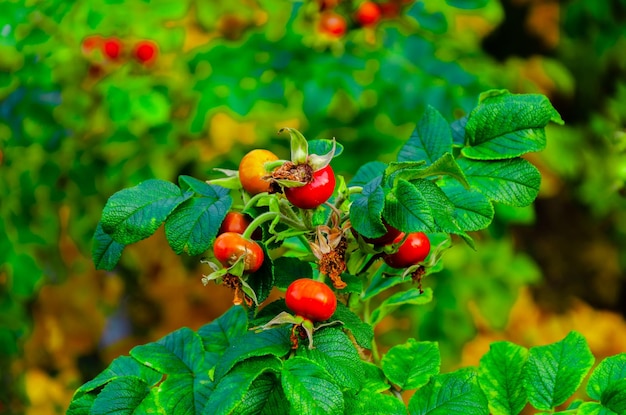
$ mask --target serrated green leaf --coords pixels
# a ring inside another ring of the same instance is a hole
[[[341,414],[344,412],[344,402],[342,392],[327,371],[317,363],[303,357],[293,357],[285,362],[281,380],[284,392],[291,406],[292,413],[304,415]]]
[[[388,394],[378,393],[368,390],[364,390],[357,393],[353,391],[344,392],[345,408],[345,414],[374,415],[378,415],[382,414],[389,415],[406,415],[407,411],[404,403],[397,398]]]
[[[114,379],[127,376],[131,376],[141,379],[149,385],[154,385],[162,379],[162,374],[151,368],[142,364],[134,358],[127,356],[120,356],[112,361],[110,365],[93,379],[80,386],[77,390],[75,396],[92,391],[104,385]]]
[[[280,380],[274,375],[270,373],[265,373],[256,379],[248,389],[242,400],[245,404],[240,405],[235,408],[233,415],[289,415],[290,409],[288,402],[284,394]]]
[[[400,177],[410,181],[414,179],[425,178],[436,176],[448,176],[454,178],[466,188],[470,186],[464,173],[454,157],[451,153],[444,153],[440,158],[436,160],[429,166],[419,170],[415,171],[411,174],[403,175]]]
[[[229,195],[229,189],[216,185],[210,184],[204,181],[199,180],[193,177],[185,175],[182,175],[178,177],[179,185],[183,192],[190,190],[202,196],[215,201],[220,200]]]
[[[528,357],[528,349],[509,342],[502,341],[490,344],[490,351],[481,358],[479,368],[479,383],[486,395],[489,402],[489,407],[493,415],[518,415],[527,403],[527,394],[523,384],[523,369]]]
[[[87,415],[89,414],[97,395],[93,394],[85,394],[78,397],[74,397],[71,402],[67,410],[66,415]]]
[[[313,274],[313,271],[310,263],[293,257],[279,257],[274,260],[274,269],[275,279],[274,283],[277,288],[285,289],[295,280],[301,278],[311,278]]]
[[[618,415],[618,414],[604,407],[600,403],[594,402],[584,402],[578,409],[576,413],[578,415]]]
[[[390,385],[381,368],[375,364],[370,362],[364,361],[363,364],[363,368],[365,373],[362,387],[361,391],[365,390],[378,393],[384,392],[390,390]]]
[[[551,345],[531,347],[529,357],[524,369],[524,385],[527,391],[530,403],[536,408],[542,410],[550,410],[566,401],[578,388],[594,362],[594,358],[584,337],[579,333],[572,331],[562,340]]]
[[[270,355],[272,355],[280,358],[288,354],[291,349],[290,332],[290,327],[279,327],[273,329],[265,330],[258,332],[249,331],[245,334],[233,340],[231,346],[226,349],[215,367],[215,378],[219,379],[225,375],[235,364],[249,358]]]
[[[541,176],[536,167],[526,160],[521,158],[499,161],[476,161],[462,158],[458,161],[466,176],[472,188],[480,191],[491,200],[518,207],[526,206],[532,203],[537,196],[541,180]]]
[[[460,235],[469,238],[454,220],[453,215],[455,211],[455,206],[448,198],[441,188],[431,181],[425,179],[413,180],[412,183],[425,199],[429,205],[435,223],[436,231]]]
[[[602,394],[601,398],[601,402],[603,406],[619,414],[626,414],[626,378],[615,381],[609,384]]]
[[[208,250],[218,231],[232,203],[230,196],[226,196],[218,201],[202,197],[189,199],[179,205],[171,214],[167,219],[165,223],[165,232],[168,243],[172,249],[177,255],[186,252],[191,256],[199,255]]]
[[[389,380],[403,390],[417,389],[427,384],[431,378],[439,373],[441,364],[441,359],[438,344],[433,342],[419,342],[414,339],[410,338],[406,343],[394,346],[386,353],[382,360],[382,367],[383,371]]]
[[[488,415],[489,411],[486,397],[478,385],[476,373],[468,368],[451,373],[434,376],[427,385],[418,390],[409,401],[409,415]]]
[[[153,368],[159,372],[169,375],[180,374],[190,374],[196,372],[201,371],[205,365],[204,358],[205,353],[200,336],[189,328],[184,327],[167,335],[155,342],[137,346],[130,350],[131,356],[147,366]]]
[[[385,202],[385,193],[381,185],[382,177],[378,176],[363,186],[363,192],[355,196],[350,207],[350,213],[351,225],[357,232],[365,237],[374,238],[384,235],[387,230],[382,221],[382,214]]]
[[[383,212],[383,218],[392,226],[405,232],[428,232],[434,230],[435,224],[432,212],[425,198],[413,184],[405,180],[400,179],[395,187],[386,194]]]
[[[385,163],[378,161],[372,161],[366,163],[359,168],[356,173],[352,179],[348,184],[349,187],[360,186],[365,186],[365,185],[378,177],[382,177],[383,174],[387,167]]]
[[[426,304],[432,301],[432,295],[433,293],[431,288],[426,288],[422,294],[417,288],[410,288],[412,289],[397,293],[384,300],[371,314],[370,323],[374,326],[379,323],[382,319],[400,306],[405,304],[420,305]]]
[[[122,244],[132,244],[148,237],[156,231],[176,207],[192,196],[192,192],[181,193],[181,189],[172,183],[156,179],[150,179],[136,186],[119,191],[110,197],[103,210],[101,222],[103,230],[112,236],[114,240]]]
[[[248,359],[238,364],[226,375],[220,379],[204,408],[203,413],[209,415],[227,415],[231,413],[236,406],[247,406],[247,402],[243,401],[242,399],[255,379],[264,373],[270,371],[278,373],[282,365],[282,361],[273,356],[265,356]]]
[[[452,180],[446,180],[442,183],[440,183],[440,187],[454,207],[451,215],[460,228],[466,231],[475,231],[485,229],[492,222],[494,215],[494,209],[493,205],[485,195],[475,189],[466,189],[457,182]]]
[[[342,388],[359,389],[362,382],[364,373],[361,364],[362,362],[356,349],[348,337],[340,329],[327,328],[314,332],[313,337],[315,348],[311,349],[304,345],[298,348],[295,355],[308,358],[323,367],[331,376],[336,384]]]
[[[92,252],[92,259],[97,270],[112,270],[118,262],[120,258],[125,245],[115,241],[111,236],[103,231],[101,222],[99,222],[93,237]]]
[[[351,332],[358,345],[366,349],[371,349],[374,334],[372,326],[364,322],[352,311],[342,303],[338,302],[336,310],[332,317],[332,321],[340,321],[343,323],[343,327]]]
[[[123,415],[143,413],[139,408],[144,400],[150,392],[150,386],[141,379],[133,376],[123,376],[125,377],[115,378],[105,386],[95,399],[89,413],[91,415]]]
[[[483,160],[494,160],[518,157],[528,152],[544,150],[546,143],[544,127],[551,121],[563,124],[562,120],[545,95],[531,94],[518,95],[506,92],[491,95],[485,98],[470,114],[465,128],[468,145],[462,149],[462,153],[465,157]]]
[[[425,161],[426,165],[430,165],[440,158],[447,152],[452,152],[452,134],[449,125],[442,115],[433,107],[427,106],[426,110],[418,122],[412,134],[400,151],[398,155],[398,161]]]
[[[622,353],[617,355],[606,358],[599,363],[592,373],[587,384],[586,390],[589,397],[596,400],[600,400],[603,393],[608,387],[612,383],[621,379],[626,379],[626,353]]]
[[[206,353],[205,358],[209,367],[213,367],[220,358],[223,352],[232,344],[235,339],[248,333],[248,318],[245,309],[241,306],[233,306],[223,314],[212,322],[201,327],[197,332],[201,339]]]
[[[213,381],[209,378],[208,369],[197,373],[192,373],[168,375],[158,389],[156,400],[159,408],[169,415],[182,415],[191,413],[198,414],[202,411],[213,392],[215,385]]]

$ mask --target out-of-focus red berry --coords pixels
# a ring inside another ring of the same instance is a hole
[[[335,12],[331,11],[326,11],[321,14],[320,25],[320,31],[324,33],[328,34],[334,37],[342,37],[346,33],[347,29],[347,24],[345,18],[341,15]]]
[[[362,26],[370,26],[376,24],[380,20],[381,16],[381,11],[377,3],[370,1],[364,1],[358,8],[355,14],[355,20]]]

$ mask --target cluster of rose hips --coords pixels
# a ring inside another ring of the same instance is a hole
[[[354,240],[372,245],[377,253],[373,259],[382,258],[390,268],[405,269],[405,275],[410,272],[419,282],[424,268],[421,264],[429,255],[431,246],[428,236],[421,232],[406,234],[384,222],[387,232],[378,238],[366,238],[351,228],[349,220],[339,211],[337,199],[333,201],[334,205],[327,203],[335,191],[336,181],[334,172],[329,163],[335,154],[335,146],[325,155],[309,154],[306,141],[298,131],[286,128],[292,136],[292,160],[280,160],[278,156],[269,150],[255,149],[247,153],[241,160],[237,171],[230,172],[235,184],[254,200],[260,200],[264,195],[280,193],[279,200],[288,202],[289,207],[299,208],[303,214],[324,204],[330,205],[331,213],[330,225],[318,225],[313,232],[310,228],[301,228],[306,234],[312,251],[319,261],[318,266],[320,274],[327,275],[335,288],[340,289],[347,285],[340,279],[345,267],[345,254],[348,236],[345,232],[351,229]],[[235,290],[235,303],[253,303],[254,294],[247,282],[263,265],[266,253],[258,242],[263,236],[259,226],[263,215],[272,216],[271,212],[260,215],[254,219],[241,211],[230,211],[225,216],[213,245],[213,256],[224,268],[212,264],[214,272],[202,279],[205,284],[212,280],[223,283]],[[285,295],[286,306],[293,314],[282,312],[260,329],[265,329],[284,324],[292,324],[292,344],[297,347],[299,337],[309,337],[309,348],[313,345],[312,336],[314,331],[330,323],[315,324],[330,319],[336,310],[337,300],[335,292],[326,283],[308,278],[298,278],[288,286]]]
[[[154,42],[150,40],[140,40],[131,45],[116,37],[104,37],[100,35],[89,35],[82,40],[82,52],[87,57],[91,57],[98,53],[108,61],[113,62],[121,62],[128,57],[128,52],[129,46],[132,46],[131,51],[131,57],[141,64],[146,65],[154,63],[158,55],[158,45]]]
[[[375,27],[381,20],[397,18],[400,15],[404,6],[412,2],[414,0],[381,0],[377,1],[367,0],[360,2],[356,7],[352,7],[351,3],[347,1],[335,0],[318,0],[320,12],[319,27],[319,31],[333,37],[339,38],[345,35],[350,26],[366,28]]]

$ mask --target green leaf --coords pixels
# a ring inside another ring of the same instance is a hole
[[[70,403],[66,415],[84,415],[89,414],[97,395],[93,394],[87,394],[77,397],[75,396]]]
[[[450,373],[434,376],[427,385],[418,390],[409,401],[409,415],[488,415],[489,411],[486,397],[478,385],[476,373],[469,368]]]
[[[256,379],[248,389],[241,401],[246,403],[236,407],[233,413],[235,415],[289,415],[289,405],[284,394],[280,380],[274,375],[270,373],[265,373]]]
[[[484,194],[475,189],[467,189],[454,180],[446,180],[440,183],[440,187],[454,207],[452,213],[452,217],[459,227],[465,231],[475,231],[485,229],[492,222],[494,215],[494,206]]]
[[[114,240],[122,244],[131,244],[148,237],[154,233],[177,206],[192,196],[191,192],[181,193],[181,189],[172,183],[156,179],[150,179],[136,186],[119,191],[109,198],[104,208],[101,221],[103,230],[112,236]]]
[[[372,238],[378,237],[384,235],[387,230],[383,223],[381,216],[384,208],[385,200],[385,193],[381,186],[382,176],[378,176],[363,186],[363,192],[354,196],[350,209],[350,213],[351,225],[357,232],[365,237]]]
[[[491,343],[490,351],[481,358],[479,368],[479,382],[489,401],[489,407],[493,415],[516,415],[520,413],[527,403],[527,394],[523,384],[523,368],[528,358],[528,349],[510,342],[503,341]]]
[[[412,182],[413,184],[427,201],[430,207],[436,227],[436,231],[460,235],[465,238],[469,238],[454,220],[453,215],[455,211],[455,206],[448,198],[441,188],[431,181],[424,179],[420,179]]]
[[[275,278],[274,285],[278,288],[285,290],[294,280],[301,278],[311,278],[313,274],[311,263],[299,259],[294,257],[286,257],[282,256],[277,258],[273,261]]]
[[[149,385],[154,385],[162,379],[162,374],[151,368],[142,364],[132,357],[126,356],[120,356],[111,362],[111,364],[97,376],[84,384],[77,389],[75,396],[81,395],[92,391],[106,384],[112,380],[123,377],[133,377],[141,379]]]
[[[247,402],[242,400],[255,379],[264,373],[270,371],[278,373],[282,365],[282,361],[273,356],[265,356],[246,360],[236,365],[228,374],[221,378],[206,405],[203,413],[214,415],[226,415],[231,414],[234,408],[238,406],[248,406]]]
[[[419,342],[414,339],[409,338],[406,343],[394,346],[385,355],[382,360],[382,369],[389,380],[403,390],[417,389],[427,384],[431,378],[439,373],[441,364],[441,359],[438,344],[433,342]]]
[[[137,346],[130,350],[131,356],[147,366],[153,368],[159,372],[169,375],[180,374],[189,374],[201,371],[204,367],[204,357],[205,353],[200,336],[189,328],[184,327],[167,335],[155,342]]]
[[[232,204],[232,200],[225,188],[205,183],[188,176],[179,176],[180,189],[192,190],[202,197],[189,199],[177,206],[167,219],[165,223],[165,233],[169,244],[176,254],[180,254],[186,251],[191,256],[198,255],[209,249],[212,241],[215,237],[227,212]]]
[[[222,222],[232,202],[229,196],[217,202],[207,198],[192,198],[184,202],[177,207],[167,219],[165,226],[165,232],[169,245],[176,254],[180,254],[186,251],[191,256],[199,255],[208,250],[219,229]]]
[[[359,168],[356,173],[352,179],[348,184],[349,187],[358,186],[364,186],[368,183],[377,178],[382,176],[387,167],[385,163],[378,161],[372,161],[366,163]]]
[[[483,160],[493,160],[517,157],[529,152],[544,150],[546,143],[544,127],[551,121],[563,124],[562,119],[545,96],[536,94],[515,95],[508,92],[491,92],[470,114],[465,128],[468,147],[462,148],[462,153],[465,157]]]
[[[250,331],[234,340],[229,348],[226,349],[215,367],[215,378],[219,379],[225,375],[235,364],[249,358],[270,355],[272,355],[280,358],[288,354],[291,349],[290,330],[287,326],[256,332]]]
[[[613,383],[621,379],[626,379],[626,353],[622,353],[617,355],[606,358],[599,363],[597,367],[593,370],[586,387],[587,394],[593,399],[600,400],[605,390]]]
[[[407,411],[405,405],[397,398],[388,394],[379,393],[368,390],[364,390],[357,393],[350,391],[344,392],[345,406],[345,414],[374,415],[378,415],[382,414],[389,415],[406,415]]]
[[[360,297],[362,301],[367,300],[374,297],[379,294],[388,289],[399,284],[406,282],[404,279],[393,276],[387,276],[384,271],[385,271],[385,267],[379,267],[378,269],[372,278],[369,285]]]
[[[405,232],[426,232],[434,230],[435,224],[430,207],[426,199],[416,187],[406,180],[400,179],[395,187],[386,194],[383,215],[384,219],[392,226]]]
[[[260,245],[264,253],[264,259],[260,268],[252,274],[248,275],[246,281],[256,295],[258,303],[260,303],[266,300],[270,294],[274,286],[274,276],[275,274],[272,260],[267,249],[263,243],[259,242]]]
[[[608,386],[603,392],[601,398],[601,402],[603,406],[619,414],[626,414],[626,378],[610,383]]]
[[[450,153],[444,153],[440,158],[436,160],[430,165],[417,171],[410,177],[401,177],[411,181],[414,178],[426,178],[434,176],[449,176],[455,179],[465,187],[469,188],[469,184],[462,169],[460,167],[453,155]]]
[[[573,330],[562,340],[551,345],[531,347],[528,360],[524,368],[524,383],[530,403],[536,408],[542,410],[550,410],[566,401],[578,388],[594,362],[594,358],[584,337]]]
[[[232,306],[221,316],[212,322],[201,327],[197,332],[201,339],[206,353],[205,358],[209,367],[213,367],[220,358],[223,352],[232,344],[234,340],[248,332],[248,320],[246,310],[241,306]]]
[[[195,373],[187,373],[183,374],[167,375],[163,383],[159,385],[156,401],[159,407],[167,414],[177,415],[179,414],[200,413],[206,404],[213,392],[215,385],[209,377],[208,369]]]
[[[314,332],[313,336],[315,348],[310,350],[306,345],[301,345],[296,352],[296,356],[300,356],[308,358],[323,367],[331,376],[336,384],[342,388],[359,389],[362,382],[364,373],[361,365],[362,363],[358,353],[350,339],[340,329],[326,328],[325,329]]]
[[[351,332],[358,345],[366,349],[371,349],[374,335],[373,328],[372,326],[362,321],[355,313],[342,303],[338,302],[336,310],[332,317],[332,321],[340,321],[343,323],[343,327]]]
[[[89,413],[91,415],[123,415],[139,413],[146,413],[139,409],[142,403],[146,398],[150,392],[150,386],[141,379],[133,376],[126,376],[114,379],[105,386],[95,399]]]
[[[598,402],[584,402],[578,409],[576,413],[578,415],[618,415],[617,413],[610,410],[604,407]]]
[[[303,357],[293,357],[285,362],[281,379],[285,395],[291,406],[291,413],[295,413],[303,415],[342,414],[344,411],[344,405],[343,396],[341,391],[327,371],[318,364],[310,360]]]
[[[382,319],[400,306],[405,304],[420,305],[426,304],[432,301],[432,295],[433,293],[431,288],[426,288],[422,294],[417,288],[410,288],[412,289],[397,293],[384,300],[371,314],[370,323],[374,326],[379,323]]]
[[[449,124],[437,110],[431,106],[427,106],[425,113],[423,114],[409,139],[401,149],[398,155],[398,161],[425,161],[427,165],[431,165],[445,154],[452,151],[452,134]]]
[[[462,158],[458,161],[472,187],[480,191],[491,200],[518,207],[526,206],[532,203],[538,194],[541,178],[539,171],[528,161],[520,158],[501,161],[475,161]]]
[[[97,270],[106,270],[111,271],[118,262],[120,258],[125,245],[115,241],[110,235],[104,232],[101,221],[99,222],[93,237],[92,254],[92,259]]]

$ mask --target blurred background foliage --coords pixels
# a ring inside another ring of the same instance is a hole
[[[115,192],[153,177],[174,181],[181,173],[207,180],[215,167],[233,168],[249,149],[260,146],[286,156],[288,143],[275,132],[285,126],[299,128],[308,138],[337,138],[347,149],[334,163],[337,172],[349,178],[361,164],[376,159],[389,161],[410,134],[426,105],[432,105],[451,121],[467,112],[485,88],[506,88],[515,93],[546,93],[567,124],[549,127],[547,151],[529,156],[545,177],[535,206],[518,210],[500,205],[490,230],[476,235],[478,251],[460,245],[446,253],[443,270],[425,282],[435,289],[435,301],[426,307],[401,309],[377,327],[384,348],[411,337],[440,342],[446,369],[476,363],[493,339],[509,339],[527,346],[559,340],[571,327],[584,332],[598,357],[626,350],[626,287],[624,276],[626,257],[626,53],[626,0],[428,0],[376,0],[386,11],[379,23],[363,27],[355,17],[360,0],[239,0],[217,1],[173,0],[4,0],[0,17],[0,360],[0,413],[63,414],[74,389],[104,368],[114,357],[182,326],[196,328],[229,308],[231,295],[218,287],[202,288],[199,258],[175,257],[161,233],[126,249],[115,272],[96,272],[90,259],[91,239],[106,199]],[[123,51],[116,60],[85,48],[84,39],[94,35],[120,39]],[[146,65],[132,58],[132,46],[145,38],[159,45],[154,61]],[[346,33],[337,37],[323,30],[325,15],[332,10],[345,18]]]

